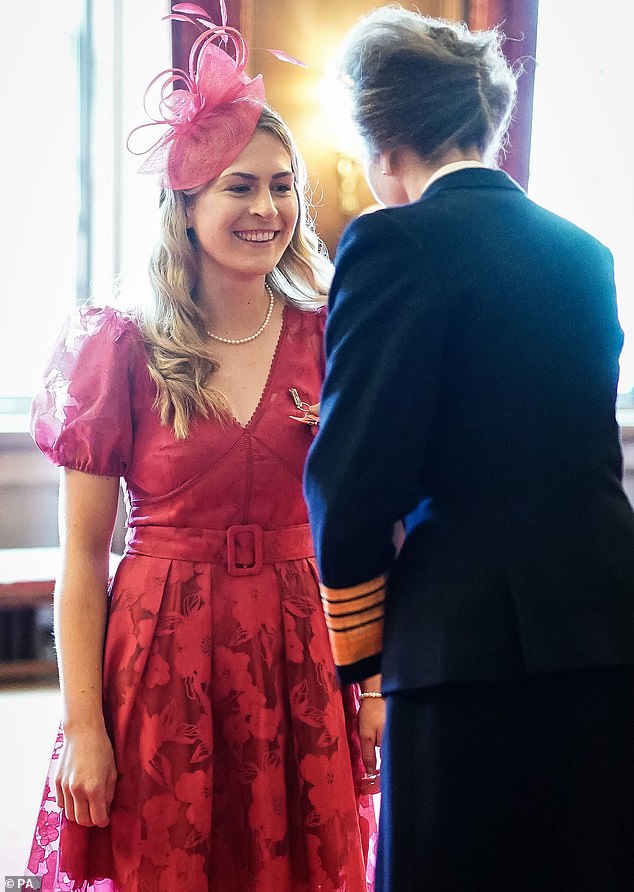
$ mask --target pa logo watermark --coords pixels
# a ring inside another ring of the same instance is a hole
[[[5,890],[41,890],[42,882],[42,877],[16,876],[5,876],[4,886]]]

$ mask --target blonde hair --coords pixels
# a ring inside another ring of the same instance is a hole
[[[194,298],[198,269],[196,249],[187,232],[187,209],[200,189],[186,191],[162,190],[160,206],[160,238],[152,256],[149,269],[153,295],[153,305],[149,311],[140,311],[139,320],[149,353],[148,369],[157,389],[155,405],[163,424],[171,424],[178,439],[185,439],[192,416],[214,417],[222,423],[228,421],[229,411],[225,398],[211,385],[212,374],[220,367],[210,348],[204,319]],[[289,244],[278,264],[266,277],[266,282],[288,302],[305,309],[315,309],[324,304],[332,275],[332,265],[322,244],[316,235],[307,188],[306,170],[288,128],[276,112],[264,106],[256,130],[269,132],[278,138],[288,153],[294,175],[299,207],[297,223]]]

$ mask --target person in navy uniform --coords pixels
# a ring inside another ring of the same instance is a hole
[[[385,6],[360,20],[345,39],[340,66],[351,93],[353,117],[367,149],[367,178],[376,198],[386,207],[352,221],[339,243],[326,332],[327,371],[322,396],[320,429],[309,454],[305,484],[331,642],[342,683],[361,681],[369,698],[361,704],[360,723],[381,729],[362,712],[386,698],[378,880],[379,892],[598,892],[630,892],[634,886],[634,514],[622,487],[622,461],[615,406],[623,334],[619,326],[611,254],[597,239],[532,202],[518,184],[495,165],[513,109],[516,81],[501,52],[503,36]],[[397,556],[392,528],[405,518],[406,538]]]

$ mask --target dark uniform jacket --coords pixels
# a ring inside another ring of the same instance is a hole
[[[305,484],[331,641],[342,681],[362,679],[382,670],[384,692],[452,682],[499,680],[581,668],[634,663],[634,514],[621,485],[622,459],[614,407],[623,335],[618,322],[611,253],[593,237],[532,202],[504,172],[477,168],[459,170],[434,181],[417,202],[361,216],[346,229],[338,252],[326,333],[327,372],[322,397],[320,430],[308,458]],[[393,523],[407,516],[407,538],[397,559],[392,541]]]

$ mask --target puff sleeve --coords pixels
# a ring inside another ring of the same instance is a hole
[[[39,449],[57,465],[102,476],[124,476],[129,466],[132,448],[132,419],[131,392],[135,369],[144,356],[142,339],[137,325],[133,319],[112,308],[102,309],[89,307],[81,309],[68,318],[56,344],[44,378],[43,389],[34,397],[31,410],[31,433]]]

